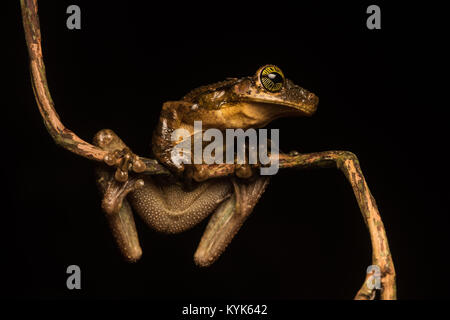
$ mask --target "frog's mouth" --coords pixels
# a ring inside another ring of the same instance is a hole
[[[312,116],[316,112],[318,103],[318,99],[315,95],[311,97],[311,101],[305,99],[298,101],[293,101],[281,99],[277,97],[271,97],[270,99],[264,98],[252,97],[247,100],[250,103],[261,106],[261,109],[272,109],[273,113],[280,113],[280,116]]]
[[[284,115],[295,116],[311,116],[316,112],[319,100],[316,95],[306,90],[291,83],[289,83],[289,88],[283,88],[280,92],[274,93],[268,93],[262,90],[250,90],[241,95],[242,100],[250,104],[254,104],[264,106],[270,106],[273,112],[278,112]],[[261,109],[267,109],[266,107]]]
[[[269,109],[265,107],[269,105],[273,112],[276,113],[287,114],[293,116],[310,116],[314,114],[317,108],[319,98],[311,92],[295,84],[288,79],[286,79],[282,88],[276,92],[270,92],[265,89],[257,79],[253,81],[244,81],[235,86],[233,90],[234,94],[238,97],[241,102],[250,105],[250,104],[262,106],[261,111],[264,113]]]

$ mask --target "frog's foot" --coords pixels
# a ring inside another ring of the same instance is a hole
[[[128,180],[128,171],[131,170],[137,173],[143,172],[146,166],[142,160],[140,160],[138,156],[132,153],[130,149],[127,147],[121,150],[115,150],[109,153],[105,156],[104,161],[107,165],[116,167],[117,168],[114,176],[116,180],[120,182],[124,182]]]
[[[235,171],[235,164],[230,164],[224,163],[226,164],[198,164],[186,165],[184,175],[187,180],[191,179],[197,182],[202,182],[209,179],[214,178],[219,178],[228,176],[232,175]]]
[[[102,207],[114,238],[123,256],[127,261],[132,262],[138,261],[142,254],[132,210],[130,205],[125,197],[132,191],[137,189],[144,185],[143,180],[135,177],[128,178],[128,171],[130,168],[130,163],[135,172],[139,164],[131,152],[123,142],[112,130],[105,129],[100,131],[95,135],[93,143],[97,146],[109,152],[105,160],[116,166],[120,172],[115,174],[111,169],[103,165],[98,167],[96,171],[97,177],[96,182],[103,197],[102,202]],[[117,176],[120,178],[125,178],[123,182],[118,181]],[[126,174],[120,173],[124,170]]]
[[[104,196],[102,202],[102,209],[108,214],[118,214],[121,208],[122,208],[122,204],[126,196],[132,191],[136,190],[140,188],[144,185],[144,180],[140,179],[131,178],[122,183],[112,179],[107,183],[104,193]]]
[[[117,181],[124,182],[128,180],[128,171],[132,170],[134,172],[139,173],[144,171],[146,167],[145,163],[127,147],[119,137],[111,130],[107,129],[100,130],[94,138],[94,144],[110,152],[104,157],[104,161],[108,166],[113,166],[117,168],[114,176]]]
[[[185,169],[183,173],[183,177],[185,184],[189,185],[192,181],[201,182],[210,179],[214,178],[218,178],[235,175],[237,177],[241,179],[248,179],[256,177],[255,171],[258,166],[247,164],[230,164],[226,163],[224,164],[201,164],[185,165]]]
[[[142,254],[142,250],[140,246],[131,206],[125,198],[128,193],[142,186],[144,182],[140,179],[132,178],[123,183],[118,182],[114,177],[112,172],[106,166],[102,166],[96,170],[97,176],[97,184],[103,196],[102,203],[102,207],[114,238],[123,256],[127,261],[132,262],[138,261]]]
[[[244,179],[248,179],[254,176],[254,170],[255,166],[248,164],[237,164],[235,168],[235,175],[239,178]]]

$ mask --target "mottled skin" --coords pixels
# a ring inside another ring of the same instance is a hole
[[[194,121],[202,120],[203,129],[214,128],[221,130],[229,128],[237,129],[260,128],[277,118],[284,116],[308,116],[314,114],[319,100],[315,95],[287,80],[277,66],[262,66],[254,76],[238,79],[234,78],[195,89],[179,100],[164,103],[158,124],[153,135],[153,151],[157,160],[173,172],[173,177],[153,177],[137,174],[125,179],[103,167],[98,169],[98,183],[104,196],[102,206],[108,217],[115,237],[124,256],[132,262],[140,258],[142,251],[139,244],[131,210],[132,207],[150,227],[158,231],[168,233],[176,233],[184,231],[192,227],[214,212],[197,251],[194,256],[195,262],[201,266],[208,266],[219,257],[255,206],[269,181],[268,177],[260,177],[249,169],[249,165],[228,164],[218,165],[175,165],[171,160],[171,150],[177,144],[171,140],[171,133],[178,128],[184,128],[192,134]],[[105,160],[112,163],[119,160],[125,170],[135,156],[112,130],[102,130],[95,137],[94,144],[112,153]],[[272,77],[279,82],[280,89],[272,92],[261,83],[261,71],[268,67],[275,68],[280,72]]]

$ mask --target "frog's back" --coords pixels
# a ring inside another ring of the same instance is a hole
[[[192,90],[188,93],[182,98],[183,101],[195,103],[198,102],[199,97],[205,94],[210,93],[223,89],[223,90],[228,88],[234,85],[243,79],[235,78],[227,78],[226,80],[207,85],[201,86],[197,88]]]

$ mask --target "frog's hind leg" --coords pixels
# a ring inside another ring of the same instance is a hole
[[[116,175],[112,169],[105,166],[102,166],[96,169],[97,178],[96,181],[100,191],[103,196],[102,207],[115,240],[123,256],[127,261],[132,262],[138,261],[142,254],[142,250],[140,246],[132,210],[130,205],[125,198],[128,193],[142,187],[143,183],[141,179],[132,178],[128,179],[124,182],[117,181]],[[125,144],[110,130],[102,130],[94,137],[94,144],[105,150],[112,151],[126,148]]]
[[[208,266],[217,260],[226,248],[250,214],[264,191],[269,181],[269,177],[258,177],[257,179],[249,183],[233,181],[235,191],[233,195],[216,209],[209,222],[203,235],[199,245],[194,255],[194,260],[197,265],[204,267]]]
[[[130,179],[123,183],[117,182],[114,177],[114,172],[100,167],[97,171],[97,183],[103,196],[102,203],[102,208],[108,221],[110,227],[114,238],[122,254],[127,261],[132,262],[138,261],[142,254],[142,250],[140,246],[133,214],[131,207],[125,198],[128,193],[141,187],[144,182],[140,179]]]

